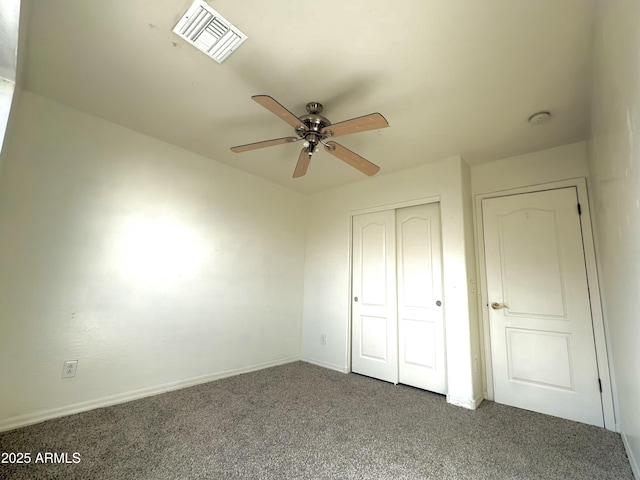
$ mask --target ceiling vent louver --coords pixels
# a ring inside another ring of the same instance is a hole
[[[246,35],[239,30],[202,0],[196,0],[174,28],[173,32],[218,62],[221,63],[239,46],[247,39]]]

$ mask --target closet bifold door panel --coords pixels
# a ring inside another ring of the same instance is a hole
[[[413,207],[403,208],[396,211],[397,285],[399,366],[399,383],[410,385],[419,388],[445,394],[447,390],[446,380],[444,322],[442,299],[441,242],[439,204],[433,203]]]
[[[353,216],[352,329],[352,371],[358,373],[394,383],[398,382],[396,279],[395,236],[395,215],[393,210]]]
[[[439,204],[435,203],[353,216],[352,327],[352,371],[394,383],[401,383],[440,393],[446,393],[446,375],[443,308],[442,303],[442,278]]]

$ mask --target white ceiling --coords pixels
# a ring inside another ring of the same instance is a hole
[[[250,38],[222,64],[217,64],[171,32],[192,0],[32,0],[23,88],[302,192],[313,192],[364,179],[364,175],[323,151],[314,156],[307,176],[295,180],[291,178],[300,147],[299,142],[235,155],[228,147],[295,134],[292,128],[249,98],[256,94],[269,94],[297,115],[303,115],[307,101],[320,101],[325,107],[323,114],[334,123],[373,112],[383,113],[391,128],[342,137],[338,141],[381,167],[380,175],[460,153],[471,165],[585,139],[588,125],[589,56],[593,0],[326,0],[319,2],[288,0],[209,0],[210,4]],[[531,126],[527,117],[539,110],[550,110],[553,119],[545,125]]]

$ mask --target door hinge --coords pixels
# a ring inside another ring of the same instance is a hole
[[[602,391],[602,383],[600,378],[598,378],[599,389],[602,394],[603,389]]]
[[[580,215],[582,214],[581,205],[580,203],[577,204],[578,214]]]

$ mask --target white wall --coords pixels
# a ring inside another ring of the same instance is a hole
[[[0,361],[0,429],[188,383],[300,358],[300,350],[306,197],[245,173],[24,91],[7,141],[0,184]],[[64,360],[79,359],[76,378],[60,379]]]
[[[584,142],[580,142],[518,156],[506,158],[475,166],[471,169],[472,185],[473,194],[490,193],[562,180],[588,176],[588,168],[586,158],[586,146]]]
[[[474,390],[474,385],[479,385],[479,377],[474,378],[472,352],[477,352],[477,338],[472,338],[473,326],[477,319],[470,314],[468,307],[469,301],[467,288],[470,268],[467,264],[465,234],[471,231],[473,225],[464,223],[463,203],[469,192],[463,190],[463,177],[466,164],[457,156],[449,159],[396,173],[376,177],[357,183],[313,195],[310,203],[306,250],[302,349],[305,360],[342,371],[349,370],[350,290],[350,217],[352,213],[363,209],[388,206],[433,196],[439,196],[442,216],[445,321],[447,338],[448,398],[450,402],[473,408],[479,400],[480,391]],[[327,334],[326,345],[319,344],[321,333]]]
[[[467,286],[468,290],[467,305],[470,317],[470,331],[473,380],[473,390],[476,396],[476,400],[478,404],[481,398],[485,398],[481,363],[483,356],[481,349],[482,341],[481,337],[482,333],[478,311],[477,292],[476,247],[474,223],[474,212],[471,181],[471,170],[467,164],[463,162],[462,175],[463,212],[465,243],[465,254],[467,269]]]
[[[588,161],[591,175],[590,182],[604,303],[609,328],[618,400],[620,428],[636,477],[640,478],[640,222],[640,3],[636,0],[598,1],[594,42],[594,78],[592,94],[591,138],[588,151]]]

